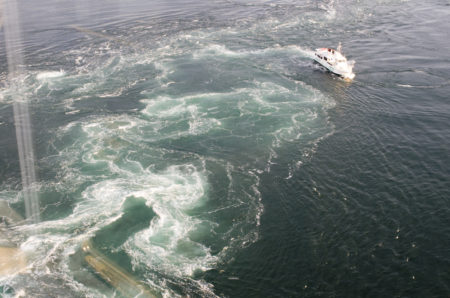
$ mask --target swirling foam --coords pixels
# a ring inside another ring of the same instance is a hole
[[[253,62],[284,56],[310,57],[310,51],[301,47],[276,45],[261,49],[235,49],[210,37],[237,34],[228,28],[219,31],[197,30],[168,37],[156,48],[146,49],[145,53],[126,54],[109,48],[109,41],[100,48],[88,48],[68,53],[74,60],[74,70],[64,72],[40,72],[31,74],[25,81],[31,98],[37,94],[44,105],[49,100],[63,103],[66,114],[82,110],[82,103],[104,102],[113,97],[128,101],[127,92],[139,83],[141,109],[128,114],[96,114],[75,120],[57,129],[48,144],[55,153],[40,160],[56,170],[55,181],[42,182],[42,186],[69,195],[65,198],[72,200],[71,213],[60,218],[46,221],[34,227],[24,227],[22,232],[36,235],[26,239],[21,247],[31,253],[32,267],[38,272],[57,271],[76,291],[98,297],[99,291],[76,282],[70,268],[64,265],[79,248],[80,243],[120,217],[124,201],[131,196],[144,199],[157,215],[147,227],[131,236],[118,248],[130,256],[133,268],[149,272],[143,278],[167,295],[177,295],[166,287],[167,280],[193,282],[196,286],[196,293],[214,295],[210,284],[192,279],[193,273],[216,267],[231,258],[236,251],[257,241],[263,210],[259,173],[270,170],[273,162],[287,143],[302,148],[309,154],[314,150],[314,143],[332,130],[325,111],[335,103],[309,85],[281,76],[269,81],[266,76],[275,68]],[[235,76],[233,69],[223,69],[231,59],[240,67],[249,67],[237,84],[210,88],[208,84]],[[211,76],[193,89],[183,79],[192,76],[183,69],[186,64],[204,68]],[[56,270],[47,268],[57,258],[62,259]],[[268,30],[264,24],[257,24],[248,30]],[[298,155],[290,162],[295,165],[300,164],[304,156]],[[268,29],[282,30],[277,21]],[[296,19],[290,26],[298,26]]]

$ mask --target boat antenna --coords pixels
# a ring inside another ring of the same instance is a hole
[[[342,48],[341,42],[339,42],[337,49],[337,51],[343,53],[341,52]]]

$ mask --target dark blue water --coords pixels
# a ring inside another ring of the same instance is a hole
[[[41,217],[41,222],[13,228],[14,241],[27,256],[28,270],[0,278],[6,296],[108,297],[119,294],[84,262],[80,244],[90,238],[96,248],[149,288],[163,296],[278,297],[447,297],[450,292],[450,101],[449,2],[445,1],[211,1],[150,1],[44,1],[38,6],[30,0],[18,3],[25,75],[11,79],[20,85],[20,91],[9,89],[7,58],[1,42],[0,137],[0,199],[5,200],[20,214],[25,215],[12,107],[17,91],[29,101],[32,122]],[[346,58],[355,60],[355,79],[349,83],[325,71],[311,59],[315,47],[335,47],[341,41]]]

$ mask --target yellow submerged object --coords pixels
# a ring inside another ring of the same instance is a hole
[[[16,212],[12,209],[6,201],[0,201],[0,218],[2,219],[2,223],[0,226],[0,276],[4,276],[11,275],[18,273],[24,270],[27,265],[27,261],[24,253],[13,243],[11,235],[8,226],[13,226],[19,224],[25,220]]]
[[[102,278],[126,297],[159,297],[151,291],[146,285],[138,281],[131,275],[116,264],[95,248],[93,246],[91,241],[87,240],[82,245],[82,249],[86,255],[84,259]]]
[[[4,276],[16,274],[22,271],[26,268],[27,264],[25,256],[19,248],[15,247],[0,247],[0,276]]]

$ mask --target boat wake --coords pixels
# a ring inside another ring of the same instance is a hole
[[[334,101],[303,81],[282,74],[298,73],[298,64],[294,67],[292,61],[309,66],[315,52],[296,45],[243,46],[226,42],[248,34],[227,28],[221,30],[197,29],[187,33],[183,31],[164,38],[155,46],[142,44],[143,51],[125,52],[125,42],[115,46],[112,39],[96,44],[88,44],[65,52],[64,60],[73,61],[61,70],[52,72],[44,62],[41,69],[28,72],[23,82],[23,92],[32,100],[37,114],[44,114],[38,136],[46,145],[40,154],[40,170],[45,173],[39,184],[43,221],[35,225],[17,228],[24,235],[34,235],[21,240],[21,249],[28,254],[29,267],[40,277],[34,280],[28,275],[8,277],[8,284],[30,296],[39,294],[36,289],[47,289],[41,285],[64,281],[64,289],[89,296],[108,295],[108,290],[98,284],[87,283],[80,273],[84,270],[77,258],[82,244],[88,239],[97,239],[97,249],[107,256],[119,256],[120,265],[166,297],[194,293],[203,296],[215,296],[213,286],[198,276],[233,259],[237,252],[257,241],[264,207],[260,184],[260,174],[272,172],[274,166],[279,167],[286,177],[291,177],[297,168],[313,154],[319,141],[333,132],[333,127],[328,118],[328,109],[334,106]],[[122,220],[128,223],[126,206],[129,201],[141,201],[153,216],[144,217],[142,223],[114,232],[115,243],[101,241],[99,235],[107,233]],[[0,195],[18,205],[22,194],[5,189]],[[9,91],[3,88],[1,104],[11,103]],[[268,30],[264,25],[249,30]],[[51,104],[52,114],[47,113]]]

